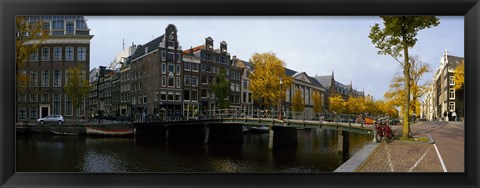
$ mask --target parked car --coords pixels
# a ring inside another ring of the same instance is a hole
[[[41,125],[42,125],[50,123],[55,123],[59,125],[62,125],[64,123],[64,119],[62,115],[54,114],[50,114],[52,115],[49,115],[43,118],[40,118],[36,121]]]

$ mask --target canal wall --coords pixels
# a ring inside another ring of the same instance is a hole
[[[145,136],[152,137],[160,139],[164,139],[170,143],[203,143],[210,144],[225,143],[243,143],[243,138],[242,125],[240,124],[207,123],[187,124],[167,122],[163,123],[149,123],[135,124],[137,136]]]
[[[271,128],[270,126],[269,139],[269,148],[279,147],[283,146],[294,145],[297,143],[297,129],[298,128],[292,127],[291,127],[272,126]]]
[[[75,134],[86,135],[86,130],[85,125],[73,125],[65,124],[63,125],[30,125],[25,128],[24,133],[43,134],[50,134],[54,132],[60,133]],[[97,125],[87,125],[89,126],[96,127],[104,129],[113,130],[120,130],[128,128],[132,128],[134,126],[131,124],[99,124]]]

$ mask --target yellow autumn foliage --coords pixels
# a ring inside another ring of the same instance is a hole
[[[292,84],[293,79],[285,74],[285,63],[277,57],[276,57],[275,53],[270,52],[268,53],[256,53],[251,56],[250,62],[253,67],[253,71],[250,75],[250,82],[249,89],[252,93],[253,99],[259,101],[265,105],[278,106],[280,105],[281,100],[285,98],[286,91]]]

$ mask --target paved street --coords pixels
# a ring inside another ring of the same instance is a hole
[[[445,172],[464,172],[464,129],[463,122],[420,122],[411,126],[412,130],[412,136],[417,137],[428,137],[428,133],[436,144],[432,144],[413,142],[408,142],[396,140],[388,144],[384,142],[380,143],[371,153],[367,159],[354,171],[361,172]],[[401,131],[401,127],[397,127],[397,131]],[[443,160],[444,166],[442,165]]]

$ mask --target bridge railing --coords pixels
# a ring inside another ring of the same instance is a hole
[[[250,110],[228,109],[224,109],[220,110],[215,110],[200,112],[199,115],[199,119],[209,118],[211,119],[234,118],[252,118],[275,119],[303,120],[314,121],[327,121],[331,122],[352,123],[361,123],[358,118],[361,115],[349,114],[320,113],[298,112],[287,111],[283,111],[271,110]]]

